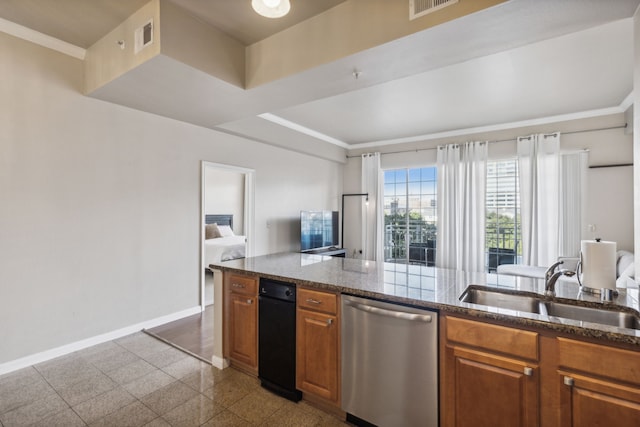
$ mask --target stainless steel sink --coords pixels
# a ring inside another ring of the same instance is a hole
[[[496,290],[468,287],[460,297],[460,301],[470,303],[508,309],[518,311],[523,311],[533,313],[540,313],[540,299],[534,296],[525,294],[519,294],[503,292]]]
[[[462,302],[537,314],[586,322],[632,329],[640,329],[640,318],[637,314],[614,307],[589,307],[546,300],[542,296],[526,293],[521,293],[470,286],[463,293],[459,298]]]
[[[612,310],[603,308],[588,307],[552,302],[547,302],[542,304],[544,305],[544,310],[540,310],[541,314],[545,314],[551,316],[576,320],[607,325],[625,328],[636,329],[640,329],[640,319],[635,314],[615,309]]]

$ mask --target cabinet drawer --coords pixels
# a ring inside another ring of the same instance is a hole
[[[256,278],[230,273],[228,277],[228,287],[229,291],[253,296],[257,295],[257,284],[258,282]]]
[[[582,371],[601,376],[636,384],[640,384],[640,352],[631,351],[607,346],[583,342],[562,338],[557,338],[558,344],[559,365],[566,368]]]
[[[494,352],[498,352],[522,358],[533,360],[538,360],[538,333],[474,321],[452,317],[446,317],[446,337],[448,341],[460,343]]]
[[[303,288],[298,288],[297,303],[298,307],[320,312],[337,315],[337,294],[319,291]]]

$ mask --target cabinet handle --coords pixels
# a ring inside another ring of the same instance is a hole
[[[384,309],[368,305],[357,303],[351,300],[345,299],[344,303],[357,309],[365,312],[393,318],[406,320],[417,321],[428,323],[432,323],[432,316],[412,313],[408,313],[403,311],[399,311]]]
[[[232,286],[234,288],[245,288],[245,285],[241,284],[233,283]]]
[[[533,369],[530,367],[524,367],[524,375],[528,376],[532,376],[533,374]]]
[[[574,383],[574,379],[570,377],[566,376],[564,376],[564,380],[563,381],[566,386],[573,387]]]
[[[333,319],[330,318],[326,320],[328,321],[326,322],[327,326],[329,326],[333,324]]]
[[[305,302],[309,303],[319,305],[323,302],[321,301],[310,298],[309,298],[305,300],[307,301]]]
[[[247,304],[251,305],[253,301],[252,299],[247,299],[246,302]]]

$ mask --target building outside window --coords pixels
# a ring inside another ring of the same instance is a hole
[[[486,263],[487,271],[494,272],[499,264],[520,264],[522,251],[520,205],[518,171],[518,164],[516,159],[492,161],[487,162],[486,201]]]

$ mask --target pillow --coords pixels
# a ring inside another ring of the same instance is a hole
[[[222,237],[222,235],[218,226],[216,222],[212,224],[206,224],[205,227],[205,239],[210,239]]]
[[[618,278],[622,273],[622,272],[626,270],[628,266],[634,263],[634,254],[631,252],[623,250],[619,250],[616,254],[617,259],[616,272]]]
[[[625,288],[629,287],[629,280],[635,280],[635,266],[633,262],[628,265],[626,269],[622,272],[616,281],[616,287]]]
[[[220,225],[218,227],[221,237],[226,237],[233,236],[235,235],[232,230],[230,226],[226,225]]]

